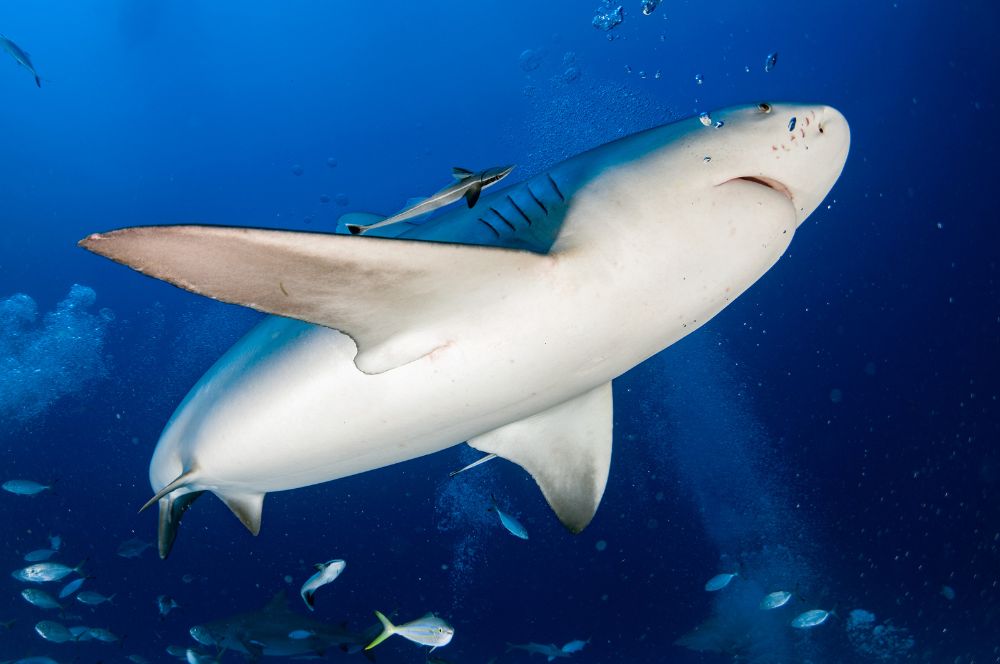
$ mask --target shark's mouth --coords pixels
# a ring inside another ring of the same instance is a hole
[[[742,176],[726,181],[729,182],[741,180],[772,189],[780,193],[792,201],[794,200],[792,193],[784,184],[777,180],[764,176]]]

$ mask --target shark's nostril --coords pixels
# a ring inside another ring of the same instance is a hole
[[[821,122],[818,126],[818,130],[820,134],[824,133],[824,127],[822,123]]]

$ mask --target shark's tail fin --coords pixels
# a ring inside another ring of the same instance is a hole
[[[376,616],[382,625],[383,629],[381,633],[370,643],[365,648],[365,650],[370,650],[391,636],[395,633],[395,627],[388,618],[379,611],[375,611]]]

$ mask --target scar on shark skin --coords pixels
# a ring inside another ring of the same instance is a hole
[[[289,293],[288,292],[285,288],[282,281],[281,283],[279,280],[279,287],[282,292],[286,297],[290,297]]]

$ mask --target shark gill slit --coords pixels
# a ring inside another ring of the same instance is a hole
[[[505,196],[513,207],[521,216],[526,222],[529,226],[533,225],[531,220],[514,200],[510,195]]]
[[[494,234],[497,238],[501,237],[499,231],[495,228],[488,222],[481,218],[477,220],[486,225]]]
[[[544,204],[540,200],[533,192],[530,187],[526,185],[525,189],[526,189],[533,201],[539,206],[546,216],[548,215],[548,211]]]
[[[490,206],[489,210],[494,213],[497,217],[513,231],[516,231],[516,227],[509,221],[498,211],[494,208]]]
[[[553,177],[548,173],[545,174],[552,188],[560,199],[560,202],[565,202],[565,198]]]

